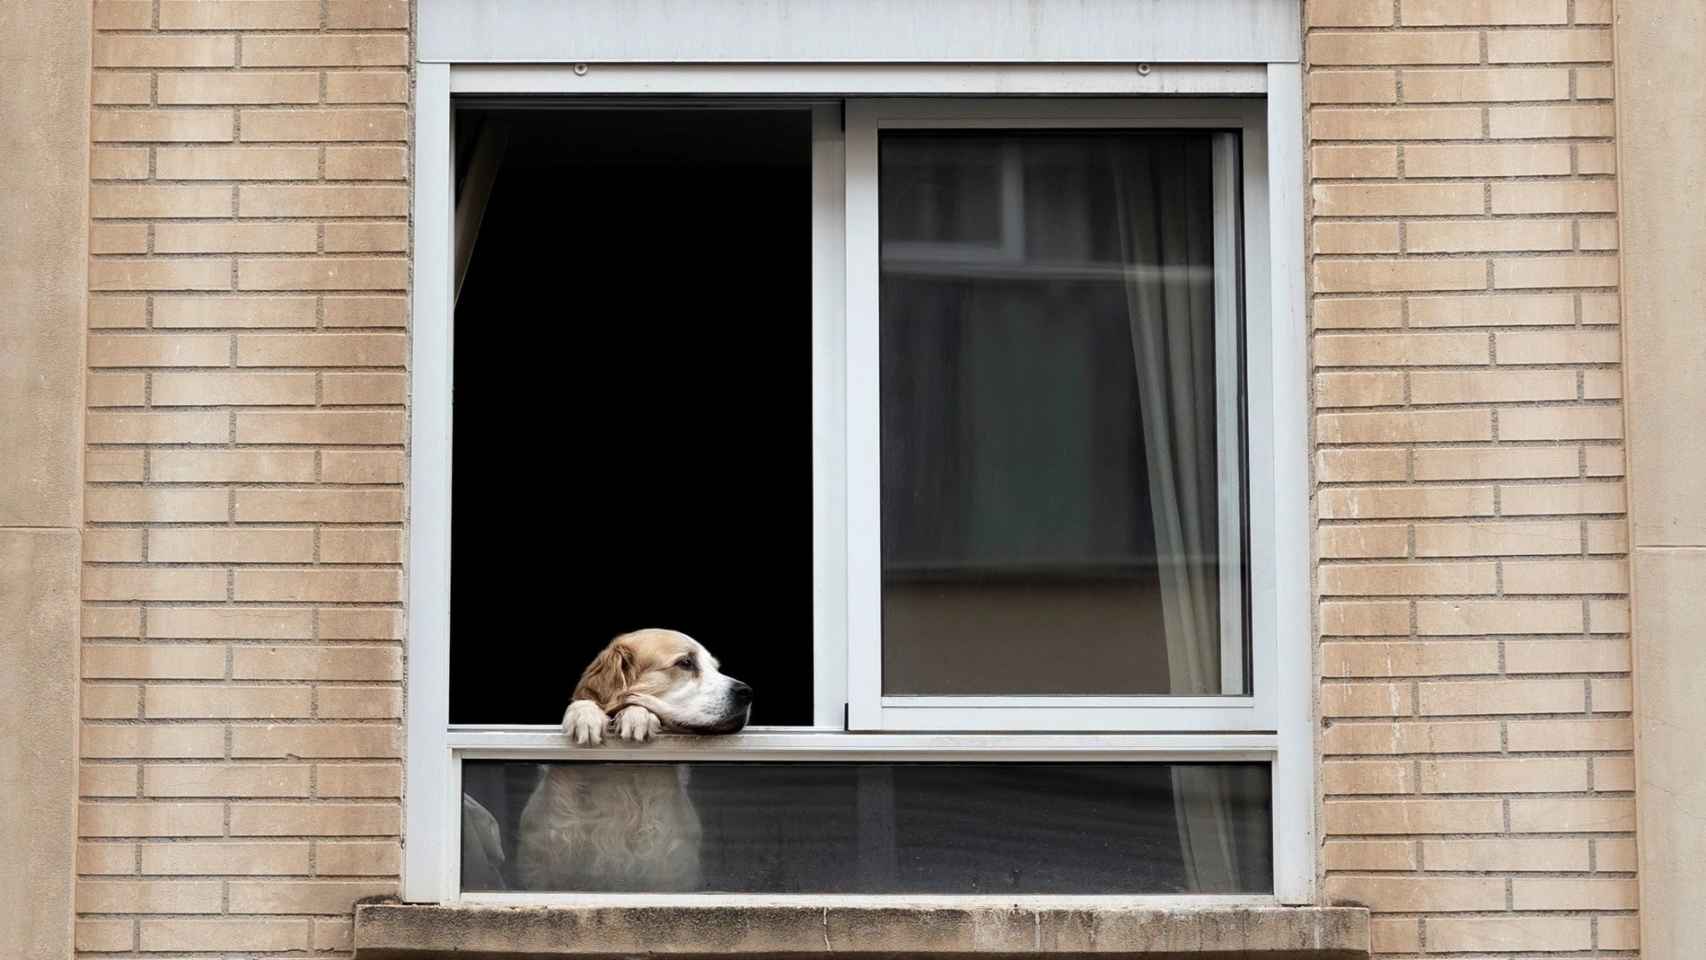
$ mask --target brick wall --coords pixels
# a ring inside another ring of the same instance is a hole
[[[1610,15],[1610,0],[1308,0],[1306,7],[1312,206],[1312,304],[1322,686],[1325,895],[1375,909],[1374,943],[1381,956],[1585,952],[1611,957],[1636,948],[1627,578],[1620,389]]]
[[[100,0],[94,4],[90,294],[80,824],[76,942],[82,954],[345,953],[353,900],[396,891],[400,855],[402,441],[404,437],[409,8],[405,2]]]

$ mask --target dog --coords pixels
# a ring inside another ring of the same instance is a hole
[[[700,889],[701,822],[686,789],[687,768],[665,763],[600,764],[559,763],[547,765],[520,818],[516,850],[516,877],[523,889],[538,891],[637,892],[691,892]],[[750,714],[752,688],[719,672],[718,663],[698,642],[680,632],[652,629],[617,636],[584,672],[564,716],[563,730],[573,744],[599,745],[608,731],[621,740],[643,742],[664,731],[698,734],[728,734],[744,728]]]

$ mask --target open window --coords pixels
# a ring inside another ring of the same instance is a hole
[[[1307,653],[1277,596],[1290,544],[1277,517],[1290,496],[1273,444],[1304,412],[1284,408],[1271,273],[1268,112],[1264,99],[516,98],[497,88],[458,97],[440,133],[448,198],[416,265],[450,274],[436,290],[456,320],[416,367],[417,383],[455,368],[455,402],[425,416],[414,469],[444,465],[444,488],[417,489],[415,566],[443,590],[414,585],[411,650],[438,651],[410,686],[437,714],[410,718],[442,751],[410,766],[435,799],[409,808],[446,829],[435,854],[411,852],[412,897],[509,901],[620,895],[1231,894],[1295,898],[1308,881],[1283,821],[1307,796],[1308,733],[1282,707],[1307,677]],[[688,632],[756,691],[750,726],[738,735],[573,747],[557,727],[580,672],[615,634],[652,625]],[[449,519],[442,540],[431,526],[436,496]]]

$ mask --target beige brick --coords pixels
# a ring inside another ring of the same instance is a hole
[[[401,653],[395,646],[278,646],[274,647],[240,647],[233,650],[233,677],[240,679],[336,681],[374,681],[401,680]]]
[[[1409,603],[1402,601],[1327,601],[1319,605],[1322,636],[1386,636],[1407,634],[1409,630]]]
[[[1484,192],[1479,184],[1386,184],[1316,183],[1312,189],[1315,216],[1377,216],[1478,215],[1484,212]]]
[[[1576,155],[1576,171],[1583,174],[1614,174],[1616,170],[1616,154],[1614,144],[1575,144],[1574,148]]]
[[[1593,634],[1624,633],[1629,632],[1630,624],[1629,604],[1627,600],[1589,600],[1589,630]]]
[[[338,687],[322,687],[317,693],[317,716],[328,719],[394,719],[402,716],[402,689],[395,687]]]
[[[86,402],[89,407],[140,406],[144,404],[146,395],[146,376],[140,373],[125,373],[121,374],[90,374],[86,379]]]
[[[409,4],[404,0],[327,0],[327,26],[333,29],[360,29],[407,28],[409,24]]]
[[[90,190],[90,216],[96,219],[119,218],[224,217],[231,213],[231,188],[222,186],[194,186],[108,184],[92,186]]]
[[[312,374],[267,374],[246,372],[234,374],[158,374],[154,376],[153,401],[156,406],[193,405],[312,405],[315,401],[315,379]],[[243,425],[246,414],[238,414],[237,442],[250,442],[244,437]]]
[[[223,677],[226,657],[224,648],[198,645],[165,645],[155,644],[133,645],[85,644],[82,649],[82,674],[85,678],[108,679],[215,679]]]
[[[155,251],[161,253],[282,252],[314,252],[318,244],[318,230],[313,223],[218,223],[172,224],[159,224],[155,229]]]
[[[1503,830],[1502,802],[1496,799],[1446,800],[1409,800],[1329,800],[1324,805],[1324,825],[1328,835],[1465,834],[1499,833]]]
[[[145,413],[137,412],[89,413],[86,418],[86,438],[88,442],[117,444],[168,443],[210,444],[227,442],[229,434],[229,416],[220,410],[184,413]],[[177,495],[161,491],[104,490],[90,492],[90,498],[110,502],[124,502],[126,498],[142,498],[160,496],[170,499]],[[216,518],[208,511],[196,509],[190,513],[166,517],[187,522],[225,518],[222,506]],[[116,517],[98,513],[94,505],[86,504],[88,519],[150,519],[143,517]],[[191,494],[185,491],[179,499],[190,500]]]
[[[1381,519],[1415,517],[1491,516],[1493,512],[1493,492],[1489,487],[1363,487],[1359,488],[1322,490],[1318,496],[1318,508],[1321,519]]]
[[[1456,448],[1448,447],[1417,449],[1414,455],[1416,480],[1473,480],[1575,477],[1578,473],[1577,453],[1573,447],[1512,447],[1493,448]]]
[[[1637,850],[1635,842],[1631,839],[1619,838],[1600,838],[1593,841],[1596,868],[1602,872],[1634,872],[1637,867]],[[1607,918],[1602,918],[1600,923],[1601,933],[1601,945],[1605,946],[1605,931]],[[1633,949],[1632,945],[1626,949]]]
[[[88,361],[90,367],[192,367],[225,366],[229,365],[230,343],[229,337],[216,335],[161,335],[98,334],[89,336]]]
[[[1512,674],[1589,672],[1594,673],[1628,672],[1631,668],[1629,644],[1623,640],[1601,641],[1578,640],[1535,640],[1506,642],[1506,671]]]
[[[234,912],[253,914],[294,914],[299,913],[352,914],[356,900],[393,895],[397,892],[397,881],[343,881],[329,880],[295,881],[266,880],[262,881],[230,881],[230,909]]]
[[[1569,71],[1560,69],[1495,69],[1491,70],[1410,70],[1403,73],[1404,97],[1407,102],[1432,103],[1568,100],[1569,96]],[[1479,139],[1480,131],[1478,110],[1475,128],[1466,138]],[[1495,125],[1492,136],[1503,136]]]
[[[1333,723],[1322,734],[1322,750],[1325,755],[1372,754],[1497,753],[1501,750],[1500,724],[1488,721],[1463,722],[1383,722]]]
[[[273,875],[306,874],[310,869],[310,844],[305,842],[146,843],[141,845],[142,870],[143,874],[190,875]]]
[[[327,450],[322,455],[322,470],[324,481],[334,483],[400,483],[402,471],[401,454],[390,451],[337,451]]]
[[[397,764],[321,764],[316,767],[316,780],[320,796],[350,798],[395,798],[401,795],[401,766]]]
[[[321,842],[316,845],[315,854],[317,873],[322,876],[397,876],[401,866],[401,846],[393,841]]]
[[[1396,148],[1392,146],[1345,145],[1341,146],[1316,146],[1310,150],[1310,165],[1313,175],[1318,178],[1370,178],[1393,177],[1397,176],[1397,161]]]
[[[1413,765],[1408,762],[1383,760],[1379,761],[1331,761],[1321,765],[1320,771],[1323,793],[1327,795],[1365,795],[1411,793],[1414,789]]]
[[[154,638],[263,640],[308,639],[313,635],[312,611],[300,609],[228,607],[212,608],[150,607],[148,611],[149,636]],[[218,650],[219,670],[210,676],[223,676],[223,648],[187,647],[165,647],[166,650]],[[197,674],[184,679],[207,677]],[[139,674],[151,678],[159,674]],[[164,531],[155,530],[153,537]]]
[[[319,101],[319,76],[311,72],[245,72],[231,73],[161,73],[158,80],[158,99],[161,104],[313,104]],[[244,140],[260,140],[272,138],[248,136],[248,110],[240,122],[244,128]]]
[[[260,686],[215,686],[203,685],[156,685],[148,687],[145,712],[149,719],[259,719],[304,718],[311,714],[311,691],[302,687]]]
[[[1593,713],[1617,713],[1630,712],[1633,708],[1633,684],[1628,678],[1598,679],[1590,681],[1590,695]]]
[[[1378,912],[1468,912],[1502,909],[1504,901],[1504,880],[1496,878],[1455,877],[1451,878],[1411,877],[1329,876],[1326,881],[1325,894],[1330,902],[1343,902],[1353,897]]]
[[[328,253],[349,252],[404,252],[408,246],[408,229],[405,223],[327,223],[324,228],[325,237],[324,248]]]
[[[1377,596],[1386,595],[1493,594],[1497,588],[1496,563],[1425,563],[1409,562],[1386,564],[1324,564],[1318,570],[1318,588],[1321,595]]]
[[[1582,628],[1581,605],[1574,601],[1506,600],[1419,601],[1416,612],[1418,633],[1431,636],[1471,636],[1487,634],[1546,634],[1579,633]]]
[[[1633,725],[1628,719],[1546,719],[1539,720],[1512,721],[1507,724],[1509,749],[1513,751],[1619,750],[1632,749],[1634,736]]]
[[[408,211],[408,188],[385,186],[286,186],[246,185],[239,189],[239,214],[246,217],[357,217],[406,215]]]
[[[1408,716],[1414,714],[1414,701],[1411,684],[1405,683],[1329,683],[1320,687],[1320,714],[1325,717],[1395,717]]]
[[[1603,406],[1539,406],[1541,407],[1500,408],[1500,437],[1504,440],[1618,439],[1622,437],[1622,408]]]
[[[82,636],[86,638],[107,637],[139,637],[141,626],[140,609],[132,607],[100,607],[84,604],[81,617]]]
[[[80,714],[83,719],[136,719],[140,713],[140,687],[132,685],[98,684],[83,683],[80,692]]]
[[[408,261],[400,258],[340,258],[325,257],[312,259],[245,259],[238,262],[238,290],[342,290],[403,289],[407,286]]]
[[[1478,33],[1471,31],[1448,31],[1436,32],[1407,31],[1399,33],[1350,33],[1312,32],[1308,38],[1306,61],[1315,66],[1342,65],[1469,64],[1480,62],[1480,45]]]
[[[84,764],[80,766],[78,782],[79,797],[115,797],[134,798],[138,792],[139,768],[133,764]]]
[[[221,913],[223,892],[221,882],[196,881],[81,880],[75,885],[75,910],[84,913],[114,913],[137,914],[159,913],[178,914]]]
[[[1402,0],[1401,24],[1405,26],[1560,24],[1568,22],[1568,0]]]
[[[399,490],[242,489],[235,491],[236,521],[241,522],[304,522],[349,523],[400,522],[402,518],[402,499]]]
[[[325,175],[328,180],[403,180],[407,174],[407,153],[402,147],[340,147],[328,146],[326,150]]]
[[[224,290],[230,288],[230,263],[223,259],[199,260],[94,260],[89,265],[89,284],[91,290]]]
[[[1337,298],[1316,300],[1313,307],[1313,320],[1315,329],[1394,328],[1402,325],[1402,301],[1395,298]]]
[[[154,562],[225,563],[273,563],[312,562],[314,553],[314,530],[293,528],[275,529],[243,527],[232,529],[159,528],[150,532],[149,559]]]
[[[1593,760],[1594,788],[1598,792],[1633,791],[1636,787],[1636,774],[1633,757],[1600,757]]]
[[[249,951],[286,951],[306,949],[310,932],[309,922],[305,919],[245,920],[191,920],[171,918],[143,919],[140,924],[140,944],[143,951],[221,951],[226,950]]]
[[[1511,555],[1576,555],[1581,551],[1581,535],[1578,523],[1565,521],[1517,522],[1490,523],[1482,521],[1472,523],[1418,524],[1415,529],[1416,553],[1417,557],[1465,557]]]
[[[130,600],[222,600],[226,598],[225,571],[219,569],[183,568],[86,566],[83,572],[82,595],[85,600],[117,601]]]
[[[222,728],[212,725],[129,725],[117,726],[86,724],[82,729],[80,746],[84,759],[208,759],[221,757],[224,752],[224,737]]]
[[[141,482],[144,477],[144,456],[141,450],[110,450],[93,449],[85,451],[85,480],[89,482]]]
[[[146,105],[152,102],[153,83],[149,73],[122,73],[101,71],[92,76],[91,100],[94,105]]]
[[[1586,551],[1591,554],[1620,554],[1628,552],[1628,526],[1624,520],[1609,520],[1607,521],[1590,521],[1586,523]]]
[[[76,870],[79,875],[117,876],[122,875],[134,875],[136,871],[136,845],[129,843],[78,843],[76,851]],[[128,949],[130,939],[126,936],[124,946],[119,949]],[[134,768],[132,768],[132,779],[134,782]]]
[[[1433,918],[1428,920],[1428,949],[1433,952],[1489,952],[1498,953],[1540,951],[1572,951],[1589,949],[1592,941],[1591,922],[1588,917],[1499,916],[1467,918]]]
[[[346,919],[334,919],[316,918],[314,922],[314,949],[322,951],[350,951],[353,947],[353,921]]]
[[[251,35],[242,37],[242,64],[246,67],[320,66],[331,67],[379,66],[402,66],[408,63],[408,42],[406,36],[398,34],[322,34],[318,35]]]
[[[1313,0],[1306,7],[1308,27],[1328,27],[1389,26],[1393,24],[1392,5],[1375,0]]]
[[[384,564],[401,562],[401,529],[367,529],[327,528],[321,531],[321,562],[328,563]]]
[[[1610,105],[1558,106],[1536,107],[1493,107],[1488,110],[1489,133],[1492,137],[1500,139],[1529,139],[1575,137],[1609,137],[1615,134],[1615,117]]]
[[[1408,555],[1408,528],[1402,525],[1364,526],[1325,526],[1317,532],[1318,555],[1323,558],[1347,559],[1398,558]]]
[[[1422,793],[1557,793],[1586,791],[1588,785],[1587,762],[1580,758],[1513,758],[1509,759],[1442,760],[1423,760],[1420,766],[1420,785]]]
[[[224,490],[103,489],[87,490],[85,497],[85,518],[91,522],[223,522],[229,519],[228,496]]]
[[[1317,441],[1323,443],[1387,443],[1492,440],[1491,418],[1486,410],[1467,410],[1463,411],[1417,411],[1338,413],[1322,414],[1317,417]]]
[[[1491,681],[1444,681],[1419,684],[1419,706],[1422,716],[1557,713],[1579,712],[1585,708],[1585,691],[1581,682],[1577,680],[1504,679]]]
[[[313,569],[239,569],[235,574],[235,600],[244,601],[396,602],[401,600],[401,580],[397,570]]]
[[[1431,642],[1406,642],[1386,643],[1357,642],[1353,643],[1324,643],[1320,646],[1322,677],[1365,678],[1486,674],[1499,673],[1499,648],[1494,642],[1467,642],[1453,643]]]
[[[1485,365],[1490,359],[1487,336],[1477,333],[1389,334],[1391,333],[1316,335],[1315,340],[1315,364],[1320,367],[1471,365]]]
[[[1563,221],[1550,220],[1534,221],[1497,220],[1493,221],[1417,221],[1406,224],[1406,246],[1409,252],[1440,253],[1493,251],[1559,251],[1571,249],[1574,243],[1570,223]]]
[[[361,141],[403,141],[409,137],[408,113],[401,109],[328,109],[324,110],[242,110],[240,140],[247,142],[338,142]]]
[[[407,309],[405,298],[390,296],[328,296],[323,299],[326,326],[330,328],[377,327],[403,327]]]
[[[1405,170],[1408,177],[1500,177],[1565,175],[1571,172],[1570,146],[1562,144],[1502,144],[1407,145],[1405,149]],[[1498,209],[1494,212],[1521,212]]]
[[[1616,331],[1513,331],[1495,333],[1495,354],[1498,364],[1521,364],[1616,363],[1621,359],[1619,335]]]
[[[1430,327],[1541,325],[1573,324],[1574,320],[1574,304],[1569,294],[1543,295],[1424,297],[1412,298],[1408,304],[1411,326]]]
[[[1504,591],[1514,594],[1534,593],[1557,594],[1580,593],[1623,593],[1628,591],[1627,564],[1622,560],[1589,560],[1515,561],[1507,560],[1502,564]]]
[[[1413,917],[1373,917],[1369,923],[1371,946],[1381,954],[1420,952],[1419,921]]]
[[[395,804],[375,803],[314,803],[234,803],[231,809],[231,832],[233,836],[388,836],[400,833],[400,809]]]
[[[151,797],[307,797],[310,790],[309,766],[300,764],[223,764],[150,765],[144,768],[143,793]],[[217,695],[231,689],[203,685],[176,689]],[[150,710],[154,705],[154,694],[171,687],[150,687]],[[275,691],[288,690],[280,687],[246,689]],[[189,698],[177,695],[179,703]],[[204,872],[196,869],[181,872]]]
[[[1309,98],[1312,103],[1396,103],[1396,74],[1391,71],[1314,71],[1309,74]]]
[[[1400,373],[1321,373],[1315,377],[1315,399],[1317,408],[1330,407],[1358,407],[1399,405],[1405,403],[1405,376]]]
[[[314,454],[310,451],[242,450],[238,451],[186,450],[153,450],[150,455],[151,476],[156,483],[219,483],[224,482],[267,483],[311,482],[314,477]]]
[[[1473,371],[1418,371],[1410,375],[1411,401],[1420,404],[1460,404],[1515,401],[1575,400],[1577,392],[1576,376],[1572,371],[1541,371],[1477,370]],[[1502,408],[1500,438],[1505,440],[1524,439],[1520,430],[1508,431]],[[1520,412],[1529,408],[1510,408]],[[1555,436],[1541,439],[1562,439]],[[1525,416],[1519,412],[1518,421]]]
[[[374,334],[243,335],[238,337],[237,362],[239,366],[295,367],[348,366],[402,366],[405,359],[405,339],[401,334]]]
[[[1479,108],[1408,108],[1390,109],[1368,108],[1318,108],[1310,111],[1310,135],[1313,140],[1455,140],[1480,138],[1482,129],[1481,112]]]
[[[1512,799],[1510,810],[1512,830],[1519,833],[1538,832],[1550,833],[1571,832],[1628,832],[1634,829],[1634,801],[1629,798],[1612,799],[1568,798],[1535,799]]]
[[[79,835],[85,837],[135,837],[150,836],[173,837],[218,836],[223,832],[223,805],[216,803],[152,803],[105,802],[80,804],[78,820]]]
[[[149,150],[145,148],[95,147],[90,150],[90,175],[93,180],[112,180],[145,179],[149,176]]]
[[[1493,214],[1598,213],[1614,213],[1617,208],[1615,184],[1601,181],[1542,182],[1496,182],[1492,184],[1491,202]]]
[[[402,71],[371,71],[349,72],[338,71],[326,73],[326,102],[331,103],[407,103],[409,92],[409,79],[407,73]]]
[[[184,180],[313,179],[318,175],[318,150],[310,148],[285,148],[239,147],[233,148],[158,149],[156,159],[157,175],[164,179]],[[221,189],[222,202],[218,215],[230,215],[229,189]]]
[[[1514,289],[1556,287],[1614,287],[1618,280],[1618,260],[1614,257],[1551,257],[1502,260],[1494,260],[1494,286],[1501,289]]]
[[[1318,260],[1315,265],[1315,288],[1325,293],[1474,290],[1486,288],[1486,266],[1482,261],[1459,259],[1435,260],[1413,258],[1400,260]]]
[[[1492,872],[1586,872],[1589,861],[1588,841],[1579,839],[1500,839],[1421,840],[1422,859],[1429,871]]]
[[[320,25],[320,6],[315,0],[160,0],[159,25],[162,30],[273,29],[317,29]]]
[[[407,380],[405,375],[400,373],[329,373],[322,376],[323,391],[322,402],[328,406],[351,405],[400,405],[404,403],[407,393]]]
[[[156,297],[154,304],[154,326],[159,327],[186,328],[313,327],[316,321],[316,304],[312,297],[200,297],[188,298]]]
[[[148,225],[140,223],[114,223],[96,222],[91,225],[90,236],[90,252],[94,254],[110,254],[143,253],[147,251],[147,239]]]
[[[1323,845],[1321,852],[1323,864],[1328,871],[1356,871],[1415,870],[1418,865],[1415,843],[1408,841],[1327,840]]]
[[[236,438],[239,443],[297,444],[401,444],[405,437],[404,413],[388,411],[333,412],[242,412],[236,416]]]
[[[93,5],[93,27],[98,30],[146,30],[152,28],[152,0],[97,0]]]
[[[1405,480],[1408,475],[1408,452],[1402,449],[1329,449],[1318,449],[1316,456],[1317,481],[1325,483],[1356,481],[1384,481]]]
[[[1640,922],[1637,916],[1602,916],[1597,919],[1598,946],[1602,950],[1615,950],[1634,951],[1640,948]]]
[[[91,139],[96,142],[229,142],[234,136],[234,119],[228,111],[160,109],[137,109],[121,110],[95,109],[91,119]]]
[[[1491,32],[1487,35],[1487,59],[1493,63],[1606,62],[1612,59],[1611,33],[1606,30],[1515,30]]]
[[[209,36],[184,37],[143,36],[97,37],[93,39],[92,60],[95,67],[228,67],[236,64],[236,41],[232,36]]]
[[[404,636],[402,612],[393,607],[367,608],[347,606],[324,608],[319,613],[321,638],[328,640],[401,640]],[[327,529],[322,533],[329,533],[334,531]]]
[[[1581,248],[1585,250],[1617,250],[1619,245],[1618,226],[1617,221],[1613,219],[1578,220],[1577,225]]]

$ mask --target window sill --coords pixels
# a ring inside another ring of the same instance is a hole
[[[1156,958],[1222,958],[1226,960],[1366,960],[1371,949],[1368,911],[1351,907],[1286,907],[1253,903],[1186,905],[988,900],[973,906],[939,899],[888,903],[755,901],[752,905],[562,906],[425,905],[378,903],[359,905],[353,930],[356,960],[527,960],[615,958],[655,955],[682,958],[929,955],[978,957],[1128,955]]]

